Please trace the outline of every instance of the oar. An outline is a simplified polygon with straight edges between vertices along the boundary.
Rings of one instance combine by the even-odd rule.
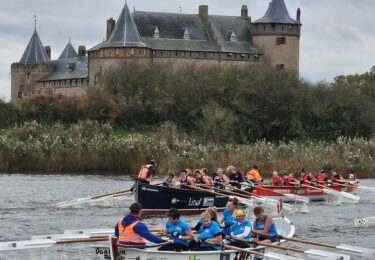
[[[86,242],[107,241],[108,237],[104,236],[102,237],[88,238],[69,240],[56,241],[49,239],[30,240],[22,241],[20,241],[0,242],[0,251],[17,250],[25,249],[40,248],[50,247],[51,246],[57,244],[77,243]]]
[[[286,260],[301,260],[301,258],[297,258],[292,256],[282,255],[284,254],[270,253],[262,253],[255,251],[247,249],[244,249],[242,248],[229,245],[222,244],[220,243],[216,243],[208,241],[204,241],[204,243],[222,247],[228,249],[255,255],[261,256],[266,258],[267,259]]]
[[[338,246],[330,244],[318,242],[311,241],[293,237],[289,237],[280,235],[276,235],[273,237],[277,237],[277,238],[295,242],[298,242],[308,244],[325,247],[329,248],[333,248],[353,253],[360,254],[367,257],[375,257],[375,250],[366,248],[348,245],[342,244],[338,245]],[[265,236],[274,236],[269,234],[268,234]]]
[[[287,193],[283,193],[275,191],[271,189],[263,188],[265,187],[255,186],[255,189],[265,190],[266,191],[270,191],[276,194],[278,194],[287,197],[291,199],[305,203],[308,203],[310,198],[301,196],[295,194]]]
[[[372,191],[375,191],[375,187],[370,187],[358,184],[359,183],[353,183],[349,182],[352,188],[353,187],[360,189]],[[344,181],[339,181],[342,182]]]
[[[354,200],[358,202],[360,198],[360,197],[346,192],[340,191],[335,190],[321,185],[317,185],[320,187],[311,186],[313,185],[308,185],[300,184],[301,186],[310,188],[314,189],[321,190],[326,193],[329,194],[336,196],[344,197],[349,199]],[[297,184],[299,183],[291,182],[293,184]],[[312,182],[306,181],[307,182],[311,183]]]
[[[253,242],[249,240],[240,238],[234,238],[232,239],[237,240],[243,242],[252,243],[263,246],[280,249],[281,250],[285,250],[300,253],[305,254],[312,257],[318,257],[322,259],[332,259],[349,260],[350,256],[346,255],[333,253],[319,250],[313,249],[304,250],[295,248],[287,247],[279,245],[272,244],[259,241]]]
[[[129,190],[125,191],[121,191],[110,194],[106,194],[93,197],[81,198],[68,201],[65,201],[57,203],[56,208],[59,209],[65,207],[67,207],[77,205],[84,203],[86,203],[97,200],[106,198],[107,197],[115,197],[120,195],[123,196],[128,195],[132,195],[133,193]]]

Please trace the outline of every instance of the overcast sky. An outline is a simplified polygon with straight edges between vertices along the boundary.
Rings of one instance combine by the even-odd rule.
[[[331,81],[335,76],[345,74],[363,73],[369,70],[375,63],[375,0],[285,0],[290,16],[295,18],[297,7],[301,8],[301,17],[302,27],[300,51],[300,76],[313,82],[322,81]],[[57,59],[70,38],[73,45],[77,50],[78,45],[86,45],[87,49],[101,42],[105,36],[106,20],[111,17],[117,19],[124,4],[124,0],[12,0],[8,1],[0,0],[0,98],[9,102],[10,96],[10,64],[19,61],[29,41],[34,29],[33,14],[38,16],[37,30],[44,46],[49,44],[52,49],[52,59]],[[241,5],[247,4],[253,21],[265,15],[270,0],[162,0],[157,1],[147,0],[128,0],[129,7],[136,10],[162,12],[180,12],[180,6],[183,13],[198,13],[198,5],[205,4],[209,5],[209,14],[228,15],[240,15]]]

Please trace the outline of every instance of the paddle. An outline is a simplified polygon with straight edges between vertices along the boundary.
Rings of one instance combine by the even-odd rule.
[[[343,197],[353,200],[354,200],[358,202],[360,198],[360,197],[346,192],[340,191],[335,190],[327,187],[326,186],[318,185],[320,187],[311,186],[313,185],[308,185],[300,184],[301,186],[310,188],[324,191],[325,193],[336,196]],[[299,183],[291,182],[293,184],[297,184]],[[312,183],[308,181],[307,181],[305,182]]]
[[[81,204],[86,203],[100,199],[103,199],[107,197],[116,197],[121,196],[130,195],[134,194],[129,190],[125,190],[127,191],[122,191],[111,193],[106,194],[93,197],[81,198],[68,201],[65,201],[57,203],[56,208],[58,209],[66,207],[68,207]]]
[[[359,189],[374,191],[375,191],[375,187],[370,187],[358,184],[359,183],[352,183],[350,182],[351,187],[355,187]],[[338,180],[341,182],[344,182],[340,180]]]
[[[325,247],[332,248],[358,254],[360,254],[367,257],[374,257],[375,255],[375,250],[366,248],[348,245],[342,244],[337,246],[330,244],[318,242],[311,241],[298,238],[294,238],[280,235],[274,235],[266,234],[266,236],[273,236],[282,239],[290,241],[304,243],[319,246]]]
[[[107,236],[103,236],[101,237],[85,238],[69,240],[56,241],[49,239],[28,240],[24,241],[18,241],[0,242],[0,251],[17,250],[25,249],[40,248],[49,247],[56,244],[62,244],[75,243],[88,242],[105,241],[109,240]]]
[[[233,246],[220,243],[216,243],[208,241],[205,241],[204,243],[222,247],[228,249],[255,255],[261,256],[266,258],[267,259],[286,260],[301,260],[301,258],[298,258],[281,254],[273,253],[263,253],[265,254],[255,251],[251,250]]]
[[[278,194],[287,197],[291,199],[305,203],[308,203],[310,198],[301,196],[294,194],[288,193],[284,193],[278,192],[273,190],[258,186],[255,186],[255,189],[265,190],[266,191],[270,191],[276,194]]]
[[[235,240],[243,242],[248,242],[263,246],[275,248],[282,250],[284,250],[291,251],[308,255],[314,257],[319,257],[323,259],[334,259],[349,260],[350,256],[346,255],[333,253],[314,249],[311,249],[305,250],[278,245],[257,241],[256,242],[245,239],[239,238],[232,238]]]

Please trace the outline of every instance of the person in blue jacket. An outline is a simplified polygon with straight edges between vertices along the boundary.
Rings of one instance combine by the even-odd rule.
[[[237,209],[234,213],[234,214],[236,218],[236,222],[231,228],[231,233],[229,237],[230,241],[230,245],[242,248],[246,248],[251,247],[250,243],[243,242],[235,239],[238,238],[249,240],[251,239],[252,227],[251,221],[245,220],[245,215],[246,217],[245,211],[242,209]]]
[[[175,242],[172,240],[164,240],[154,235],[149,231],[147,227],[142,221],[141,215],[142,213],[142,207],[140,203],[133,203],[130,207],[130,213],[123,218],[119,220],[115,227],[115,235],[117,238],[119,244],[132,245],[146,245],[146,240],[159,244],[168,242],[173,244]]]
[[[180,219],[180,212],[175,208],[170,208],[167,214],[168,220],[165,227],[163,231],[164,233],[169,235],[171,240],[175,243],[164,245],[157,250],[164,251],[184,251],[188,250],[189,246],[189,240],[193,240],[194,238],[192,231],[190,227],[184,220]]]
[[[272,243],[280,240],[277,237],[277,231],[276,226],[271,216],[267,215],[264,215],[264,211],[262,207],[258,206],[253,209],[254,214],[256,217],[256,219],[253,224],[252,237],[254,237],[254,240],[256,243],[257,239],[265,243]]]
[[[227,209],[225,209],[219,219],[219,223],[222,224],[224,223],[224,228],[222,232],[223,235],[230,235],[231,231],[231,228],[234,223],[236,223],[236,219],[233,216],[234,211],[236,210],[239,204],[239,200],[236,198],[229,198],[227,201]]]
[[[222,247],[216,245],[212,245],[205,242],[217,243],[222,241],[222,236],[220,227],[218,223],[211,220],[211,215],[207,212],[203,212],[205,213],[202,213],[201,217],[203,224],[200,228],[200,234],[197,240],[193,240],[191,241],[192,243],[188,246],[194,251],[220,250],[221,248]]]

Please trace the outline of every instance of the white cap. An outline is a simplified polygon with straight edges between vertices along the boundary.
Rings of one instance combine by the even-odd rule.
[[[278,173],[279,172],[275,171],[274,170],[273,175],[278,175]]]

